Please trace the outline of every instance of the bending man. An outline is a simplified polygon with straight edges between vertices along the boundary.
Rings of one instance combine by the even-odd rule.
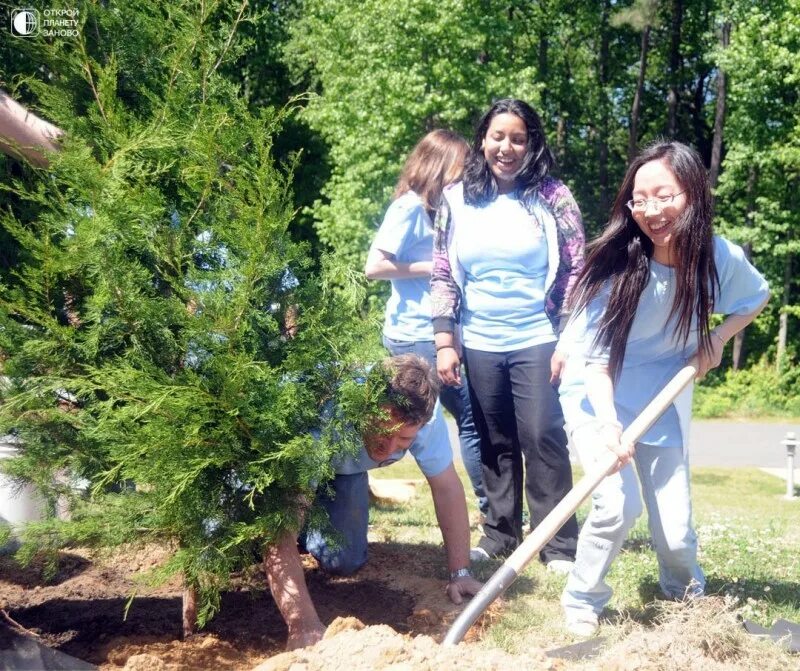
[[[320,490],[316,499],[327,511],[331,524],[342,540],[334,548],[319,529],[308,529],[305,538],[306,548],[319,562],[323,569],[341,575],[353,574],[367,561],[368,497],[368,470],[392,465],[410,451],[428,480],[439,525],[444,541],[450,578],[446,591],[453,603],[462,603],[463,597],[474,595],[482,586],[469,573],[469,526],[464,489],[454,467],[449,439],[437,400],[438,382],[428,363],[415,354],[387,358],[381,365],[387,373],[386,405],[382,409],[385,415],[361,435],[362,448],[357,455],[344,458],[335,467],[336,475],[330,486],[331,495]],[[296,536],[289,535],[265,551],[264,562],[270,589],[289,630],[287,648],[291,649],[313,644],[322,638],[325,628],[318,616],[308,592],[299,555]]]

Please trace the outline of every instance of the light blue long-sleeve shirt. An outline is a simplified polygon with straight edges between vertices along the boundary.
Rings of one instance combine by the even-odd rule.
[[[698,348],[698,330],[694,323],[686,345],[675,335],[675,322],[668,317],[673,303],[677,279],[674,269],[651,260],[649,281],[641,295],[628,339],[620,376],[614,386],[614,400],[618,417],[623,426],[627,427],[664,386],[688,361]],[[559,343],[559,350],[567,354],[568,360],[559,389],[561,402],[568,428],[572,430],[594,419],[594,412],[585,390],[585,367],[592,363],[607,364],[610,356],[608,350],[594,345],[600,318],[608,301],[608,284],[599,293],[585,310],[573,316]],[[749,262],[740,247],[718,236],[714,236],[714,254],[720,285],[713,312],[726,315],[751,313],[761,305],[769,293],[766,280]],[[645,434],[639,442],[658,446],[681,447],[687,443],[692,391],[691,385]]]

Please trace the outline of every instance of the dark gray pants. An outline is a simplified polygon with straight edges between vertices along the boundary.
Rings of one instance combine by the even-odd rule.
[[[507,352],[489,352],[464,349],[474,419],[481,441],[482,470],[484,489],[489,501],[489,509],[480,546],[492,555],[508,555],[522,540],[523,460],[524,464],[524,489],[530,514],[531,528],[537,526],[573,486],[563,416],[556,389],[550,384],[550,360],[556,343],[548,343],[520,350]],[[543,562],[559,559],[574,559],[578,532],[577,522],[574,514],[539,554]]]

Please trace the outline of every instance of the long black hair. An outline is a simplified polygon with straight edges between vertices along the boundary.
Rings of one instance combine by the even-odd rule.
[[[710,352],[711,344],[708,321],[719,289],[719,280],[714,259],[712,230],[713,206],[707,174],[699,154],[693,149],[679,142],[658,141],[641,152],[629,166],[613,205],[609,222],[601,235],[587,246],[587,260],[572,293],[573,310],[582,310],[595,297],[605,282],[610,282],[610,295],[594,344],[610,348],[609,370],[613,379],[617,378],[622,367],[627,341],[641,295],[649,280],[649,271],[654,245],[638,226],[626,204],[631,199],[635,177],[640,167],[652,161],[664,161],[672,171],[685,194],[687,206],[674,223],[675,276],[678,280],[669,319],[675,318],[675,333],[685,346],[691,333],[693,317],[697,318],[699,345],[704,352]]]
[[[516,99],[503,99],[494,103],[481,119],[476,129],[471,153],[467,159],[463,175],[464,197],[466,203],[475,206],[482,206],[494,200],[498,194],[497,182],[485,158],[483,151],[483,143],[493,118],[504,113],[514,114],[524,121],[527,132],[526,152],[521,169],[516,178],[516,183],[521,192],[520,196],[523,203],[528,203],[534,196],[540,183],[548,174],[555,162],[552,153],[547,145],[541,120],[533,108],[524,101]]]

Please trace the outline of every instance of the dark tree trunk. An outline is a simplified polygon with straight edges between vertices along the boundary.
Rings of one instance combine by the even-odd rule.
[[[608,166],[609,148],[608,144],[609,126],[609,105],[607,95],[607,87],[609,79],[609,44],[610,40],[609,29],[609,21],[611,6],[610,0],[605,0],[602,7],[601,24],[601,39],[598,68],[599,72],[600,90],[599,94],[600,118],[598,138],[599,142],[598,157],[599,207],[604,217],[609,208],[609,179]]]
[[[672,0],[671,39],[669,61],[669,88],[667,100],[668,104],[668,136],[674,139],[677,135],[677,125],[679,96],[680,52],[683,5],[682,0]]]
[[[785,261],[784,272],[784,281],[783,294],[779,319],[779,327],[776,362],[778,371],[781,371],[785,362],[788,337],[788,323],[789,315],[787,309],[791,302],[791,290],[793,263],[793,258],[791,254],[788,254]]]
[[[195,588],[190,586],[185,586],[182,596],[182,624],[183,638],[185,639],[193,635],[196,631],[197,613],[197,592]]]
[[[711,157],[709,172],[709,177],[712,189],[718,185],[722,157],[723,135],[726,106],[726,96],[727,76],[725,70],[720,66],[717,77],[717,95]],[[731,26],[730,22],[725,22],[722,27],[721,38],[722,49],[729,47]]]
[[[640,64],[638,78],[632,106],[628,148],[628,162],[632,161],[636,154],[638,141],[638,127],[641,104],[641,100],[645,78],[651,26],[647,25],[642,32],[640,52]]]
[[[747,206],[745,220],[749,223],[755,208],[755,189],[757,181],[757,171],[755,166],[751,166],[746,187]],[[745,351],[744,347],[746,326],[734,336],[732,358],[732,366],[733,370],[740,370],[744,359]],[[748,260],[752,260],[752,245],[748,242],[742,246]]]
[[[549,73],[548,52],[549,45],[548,34],[545,30],[541,30],[538,36],[538,68],[537,77],[538,81],[546,84],[542,90],[541,101],[542,112],[546,111],[548,99],[547,90]]]
[[[566,117],[563,113],[558,117],[556,129],[556,157],[559,165],[563,166],[566,155]]]
[[[698,151],[705,160],[710,159],[711,145],[711,136],[712,130],[708,125],[704,117],[704,110],[708,89],[710,86],[709,77],[711,70],[698,71],[695,85],[693,91],[693,97],[692,104],[690,108],[691,116],[691,123],[695,137],[695,145]]]

